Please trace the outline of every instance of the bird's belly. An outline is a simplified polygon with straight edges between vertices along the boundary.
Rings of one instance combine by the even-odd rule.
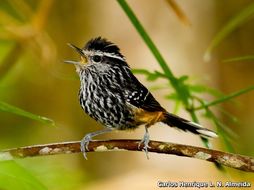
[[[87,86],[84,86],[83,90],[81,89],[79,96],[81,106],[86,113],[91,117],[102,124],[107,127],[111,127],[119,129],[134,128],[137,126],[133,126],[133,122],[134,116],[131,110],[125,105],[125,101],[121,95],[115,92],[109,91],[110,90],[105,90],[105,86],[93,86],[93,90],[88,90],[91,88],[90,87],[87,83]]]

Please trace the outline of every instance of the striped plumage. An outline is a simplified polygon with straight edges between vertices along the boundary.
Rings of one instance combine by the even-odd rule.
[[[133,118],[134,116],[131,110],[126,105],[126,101],[128,95],[123,93],[123,87],[128,85],[129,80],[127,79],[131,76],[128,75],[129,71],[129,67],[120,67],[116,66],[110,67],[106,64],[102,66],[95,64],[87,65],[86,70],[80,70],[79,73],[81,84],[79,95],[80,103],[82,107],[86,113],[97,121],[108,127],[112,127],[117,129],[134,128],[133,122],[134,122]]]
[[[98,37],[89,41],[82,49],[78,48],[73,45],[69,45],[73,48],[81,55],[81,61],[77,62],[71,61],[66,61],[67,63],[71,63],[76,66],[76,70],[79,75],[81,83],[79,94],[80,104],[84,111],[91,117],[105,126],[106,129],[88,134],[84,138],[80,144],[85,156],[85,149],[92,137],[115,129],[118,130],[122,130],[133,129],[143,124],[145,124],[146,132],[142,141],[144,144],[144,148],[147,153],[149,137],[147,128],[158,122],[162,122],[170,126],[178,128],[182,130],[187,131],[207,137],[215,137],[216,133],[202,127],[198,124],[189,121],[169,113],[158,103],[148,89],[140,83],[131,71],[124,57],[120,52],[119,48],[114,44],[102,38]]]

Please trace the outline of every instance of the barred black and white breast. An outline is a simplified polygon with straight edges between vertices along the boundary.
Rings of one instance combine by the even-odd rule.
[[[149,95],[149,91],[142,85],[138,82],[136,78],[132,75],[128,66],[118,67],[120,66],[111,66],[106,63],[103,65],[99,64],[87,65],[85,70],[80,71],[81,86],[79,93],[80,104],[86,113],[97,121],[108,127],[111,127],[119,129],[134,128],[138,126],[134,121],[134,114],[132,106],[134,106],[133,101],[145,100],[145,96]],[[134,87],[137,90],[130,89],[130,86]]]

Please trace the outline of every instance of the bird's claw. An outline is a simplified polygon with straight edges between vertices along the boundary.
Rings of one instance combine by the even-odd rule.
[[[143,143],[143,147],[142,149],[145,153],[148,160],[149,158],[148,153],[148,149],[152,147],[149,146],[150,137],[149,139],[149,133],[145,133],[145,134],[142,140],[139,142],[138,146],[139,150],[141,146]]]
[[[89,143],[92,139],[91,135],[89,134],[85,136],[81,141],[81,148],[80,148],[82,153],[83,153],[84,158],[87,160],[87,155],[86,150],[88,150],[88,147]]]

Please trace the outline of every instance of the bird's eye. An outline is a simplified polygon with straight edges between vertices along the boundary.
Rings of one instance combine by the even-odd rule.
[[[96,62],[100,62],[102,58],[100,57],[102,56],[96,55],[93,56],[93,61]]]

